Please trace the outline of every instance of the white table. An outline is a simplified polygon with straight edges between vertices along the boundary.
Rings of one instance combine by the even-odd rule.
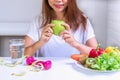
[[[27,68],[25,67],[27,66],[19,65],[17,66],[12,68],[1,65],[0,66],[0,80],[120,80],[120,71],[116,72],[106,73],[101,73],[88,71],[81,69],[75,65],[74,61],[75,63],[75,61],[69,58],[60,58],[50,57],[52,58],[48,57],[45,58],[41,57],[43,58],[39,58],[39,60],[52,60],[52,68],[50,70],[37,72],[28,71],[24,76],[16,76],[10,75],[14,72],[22,71]]]

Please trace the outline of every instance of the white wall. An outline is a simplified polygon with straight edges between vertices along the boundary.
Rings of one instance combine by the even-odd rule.
[[[108,9],[107,11],[108,6],[107,8],[108,2],[107,0],[78,0],[79,8],[81,8],[83,10],[90,20],[92,25],[93,25],[95,31],[96,37],[98,41],[101,45],[101,47],[105,47],[106,46],[107,38],[107,30],[106,32],[107,28],[107,17]]]
[[[1,36],[6,35],[4,36],[11,35],[24,35],[29,26],[29,24],[34,17],[39,14],[41,10],[41,6],[42,0],[0,0],[0,29],[1,27],[0,31],[0,35],[3,35]]]
[[[42,0],[0,0],[0,22],[30,22],[32,18],[33,20],[34,16],[39,14],[40,13]]]
[[[120,0],[117,0],[113,1],[115,0],[111,0],[109,1],[108,10],[108,32],[107,30],[108,34],[107,33],[108,36],[107,41],[107,45],[110,46],[111,45],[118,46],[120,50]]]

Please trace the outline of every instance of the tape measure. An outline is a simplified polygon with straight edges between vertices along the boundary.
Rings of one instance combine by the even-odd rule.
[[[0,59],[0,64],[1,64],[8,67],[14,67],[21,63],[22,61],[23,63],[23,61],[26,57],[27,56],[23,56],[23,57],[19,59],[16,63],[12,64],[12,65],[5,62],[1,56]]]
[[[10,75],[19,76],[23,76],[29,71],[38,72],[43,70],[47,70],[51,68],[51,61],[49,60],[45,62],[36,60],[34,60],[35,61],[31,63],[33,64],[27,65],[27,67],[23,72],[19,73],[13,73]],[[21,58],[15,63],[11,65],[6,63],[5,62],[1,56],[0,59],[0,64],[1,64],[8,67],[14,67],[18,65],[22,62],[24,62],[22,61],[26,59],[24,58],[27,58],[27,62],[29,60],[33,60],[31,59],[30,59],[31,57],[24,56]],[[34,59],[34,58],[33,57],[33,59]],[[30,62],[32,61],[29,61]]]

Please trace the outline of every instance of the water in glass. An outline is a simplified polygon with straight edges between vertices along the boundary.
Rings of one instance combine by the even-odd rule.
[[[13,63],[17,62],[18,58],[21,58],[23,56],[24,52],[24,40],[22,39],[11,39],[10,42],[10,48],[11,60],[12,64]]]

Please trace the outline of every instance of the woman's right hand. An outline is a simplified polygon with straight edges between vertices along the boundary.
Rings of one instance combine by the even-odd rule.
[[[54,24],[47,24],[43,29],[41,35],[39,42],[40,41],[44,44],[48,42],[50,39],[53,33],[52,26],[53,28]]]

